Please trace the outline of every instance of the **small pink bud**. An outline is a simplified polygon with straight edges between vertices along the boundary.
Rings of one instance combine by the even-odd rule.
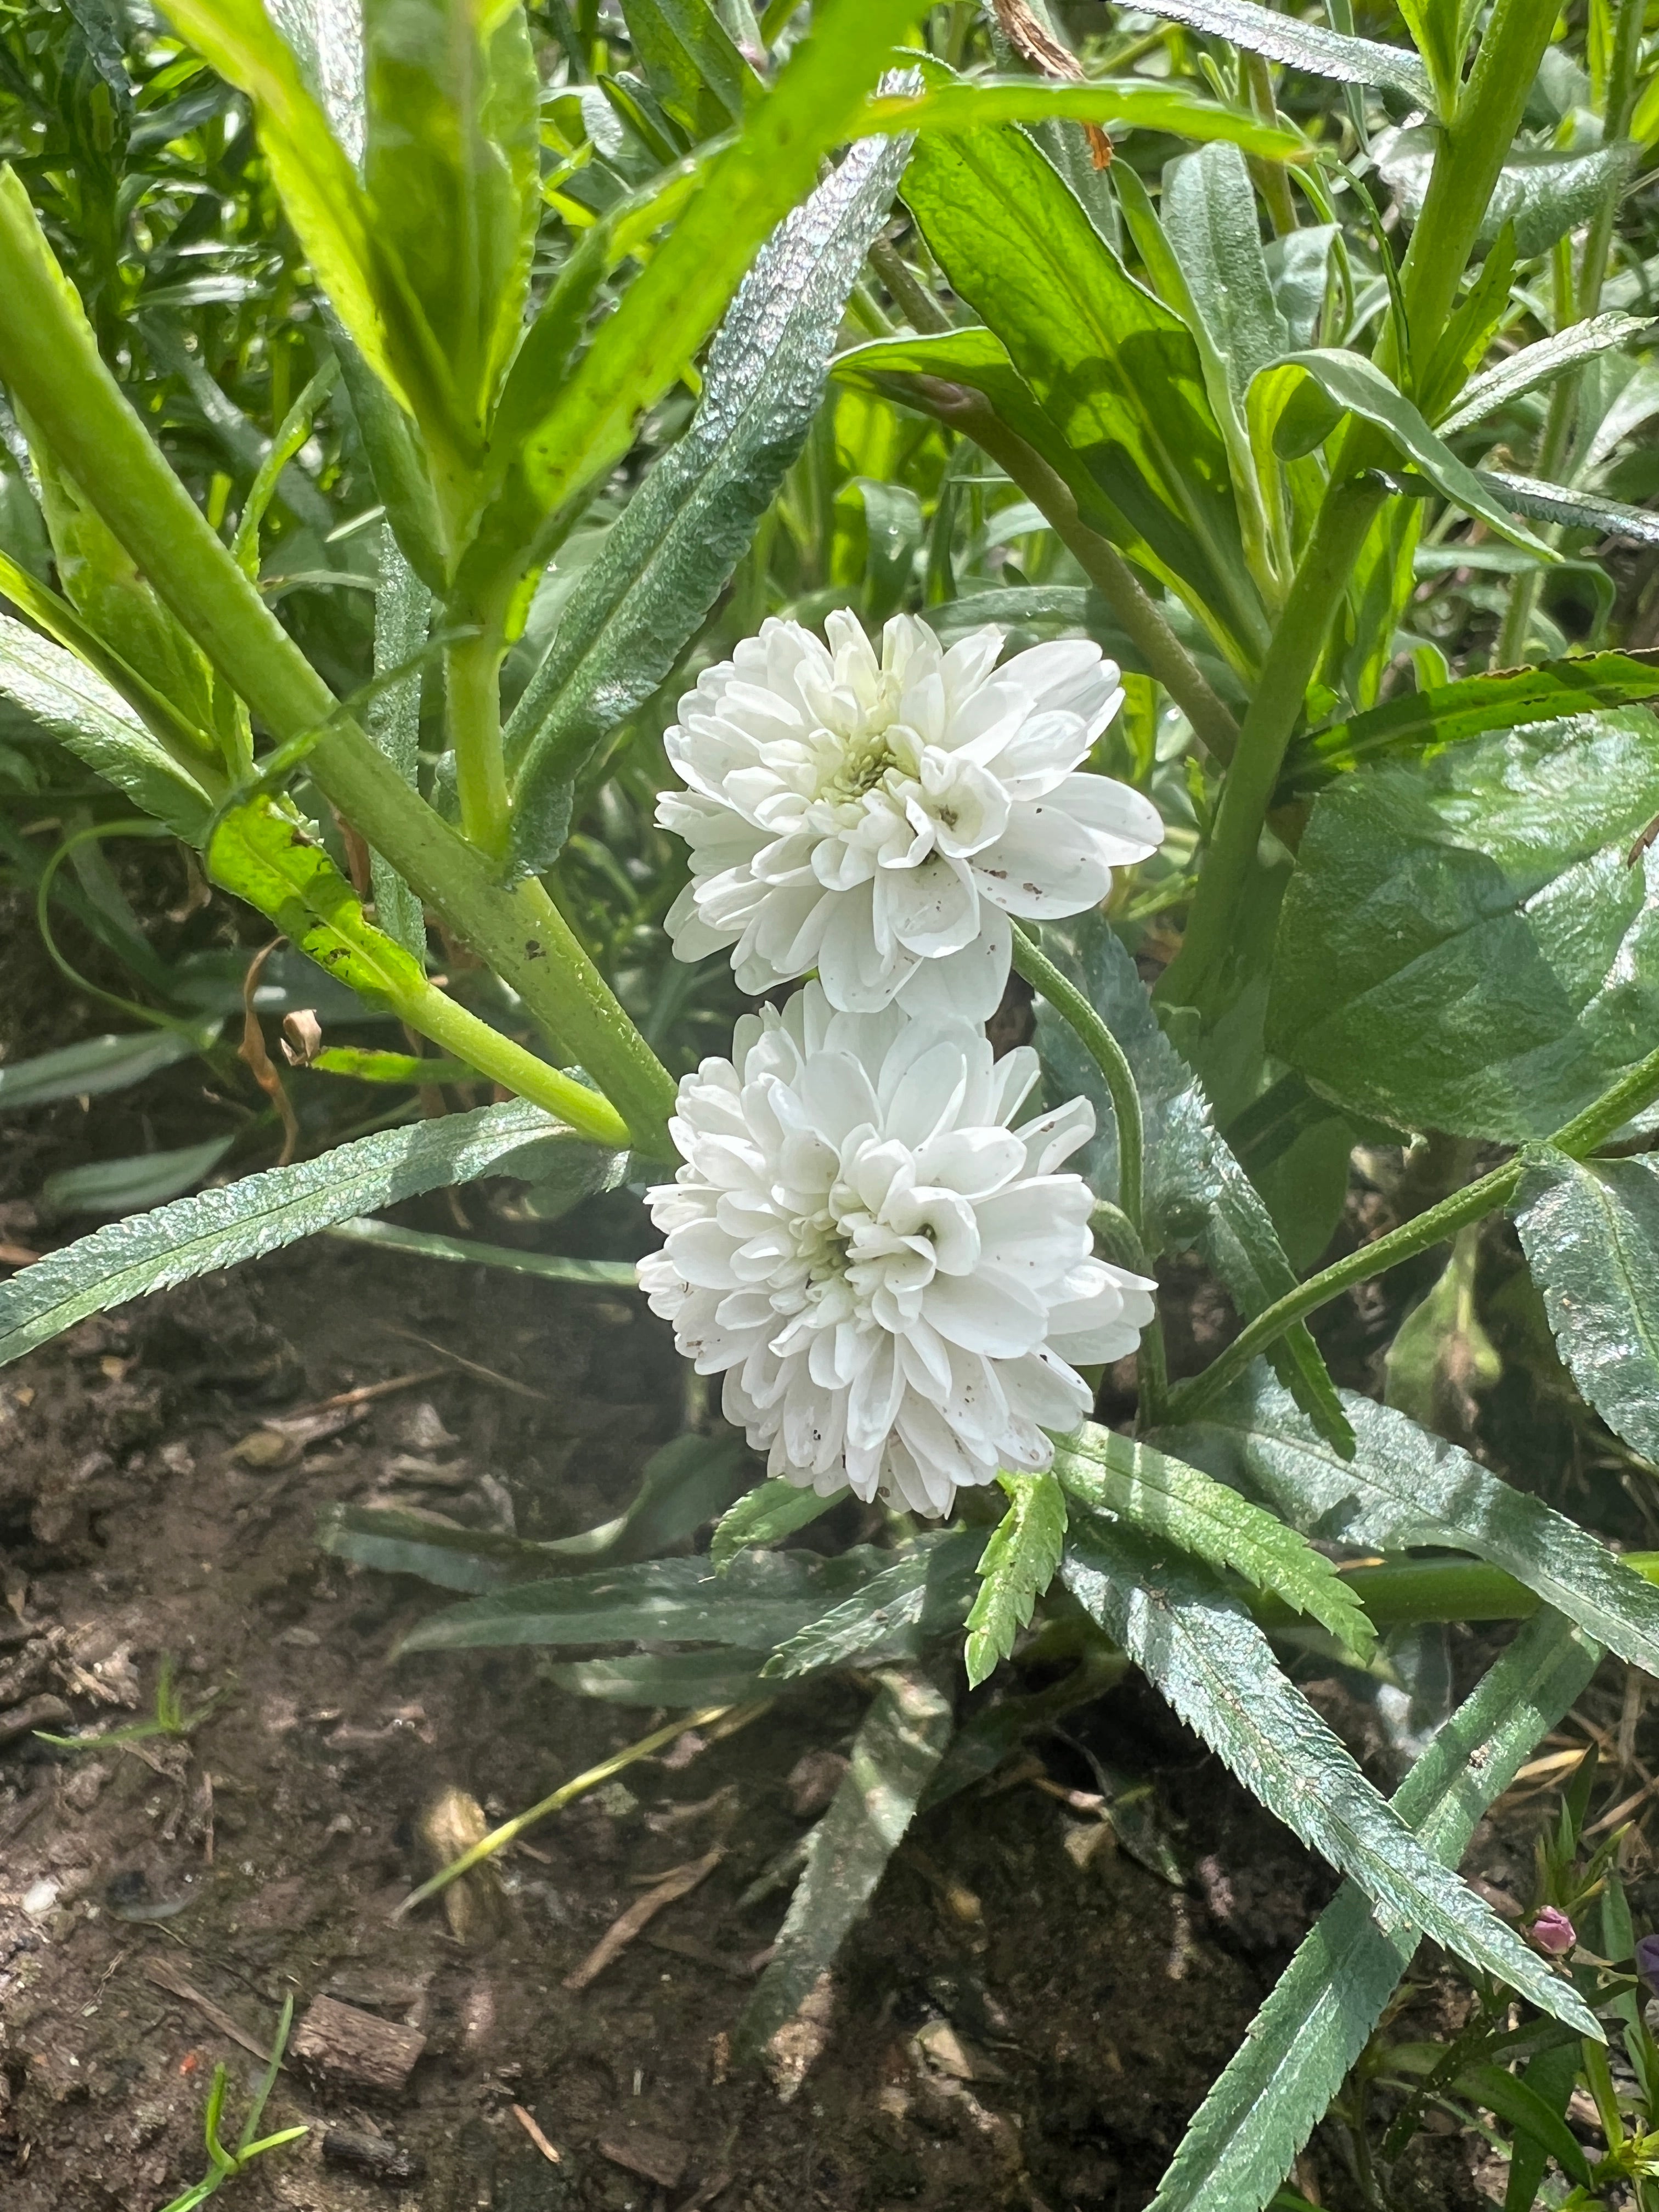
[[[1540,1951],[1552,1958],[1564,1957],[1574,1948],[1577,1939],[1573,1924],[1566,1914],[1559,1909],[1547,1906],[1536,1913],[1530,1929],[1532,1941]]]

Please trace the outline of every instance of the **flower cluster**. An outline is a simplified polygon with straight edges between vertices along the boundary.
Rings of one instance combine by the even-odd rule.
[[[710,1059],[682,1083],[672,1133],[684,1164],[650,1200],[665,1247],[641,1265],[641,1282],[701,1373],[725,1375],[723,1410],[789,1481],[944,1515],[959,1488],[1051,1463],[1052,1439],[1087,1416],[1091,1393],[1075,1369],[1131,1352],[1153,1313],[1149,1281],[1093,1257],[1089,1186],[1060,1164],[1093,1133],[1093,1110],[1081,1099],[1014,1127],[1039,1072],[1029,1048],[994,1060],[981,1025],[1000,1001],[1012,958],[1012,919],[1071,915],[1099,903],[1119,866],[1156,850],[1163,823],[1139,793],[1078,767],[1122,699],[1116,668],[1085,641],[1042,645],[997,665],[1001,632],[981,629],[946,650],[925,623],[902,616],[887,624],[880,660],[851,616],[830,616],[828,646],[796,623],[770,621],[683,699],[667,750],[688,789],[662,797],[658,818],[690,844],[692,879],[668,918],[677,954],[690,960],[729,947],[738,981],[756,994],[817,971],[789,1003],[738,1022],[731,1060]]]

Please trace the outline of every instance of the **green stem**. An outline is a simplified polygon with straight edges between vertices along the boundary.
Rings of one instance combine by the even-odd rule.
[[[1347,1570],[1342,1578],[1379,1630],[1418,1622],[1493,1620],[1524,1618],[1539,1609],[1541,1601],[1532,1590],[1498,1568],[1465,1559],[1447,1558],[1422,1561],[1406,1561]],[[1302,1617],[1277,1595],[1260,1591],[1251,1593],[1248,1602],[1256,1620],[1270,1631],[1302,1624]],[[1651,1583],[1659,1583],[1659,1552],[1620,1554],[1620,1563]]]
[[[1236,939],[1237,910],[1254,867],[1268,808],[1279,778],[1287,744],[1303,713],[1304,699],[1362,543],[1385,493],[1381,486],[1368,480],[1333,483],[1321,507],[1239,734],[1180,952],[1160,980],[1158,996],[1173,1004],[1202,1005],[1225,969]]]
[[[1036,505],[1103,598],[1153,676],[1185,714],[1206,750],[1223,763],[1232,758],[1240,728],[1115,547],[1082,521],[1071,489],[1042,457],[1001,420],[986,398],[971,389],[929,377],[920,380],[930,405],[948,425],[972,439]]]
[[[1426,1212],[1312,1277],[1263,1310],[1203,1372],[1177,1389],[1170,1417],[1188,1420],[1217,1398],[1253,1359],[1295,1323],[1353,1286],[1447,1239],[1507,1203],[1523,1173],[1523,1159],[1517,1156]],[[1659,1094],[1659,1050],[1640,1061],[1597,1100],[1547,1140],[1556,1150],[1577,1159],[1589,1155]]]
[[[447,648],[445,657],[447,727],[453,751],[461,828],[469,842],[495,860],[506,854],[510,829],[510,804],[504,760],[500,704],[500,668],[503,652],[495,636],[485,634],[461,640]]]
[[[675,1087],[535,878],[503,885],[485,860],[428,807],[355,723],[341,716],[328,688],[285,632],[159,452],[98,354],[94,337],[47,246],[21,183],[9,168],[0,173],[0,279],[9,306],[0,322],[0,372],[58,458],[208,658],[279,742],[315,737],[307,767],[329,800],[516,992],[543,1030],[605,1089],[643,1152],[672,1158],[666,1125]]]
[[[398,997],[393,1008],[400,1018],[457,1060],[550,1112],[574,1130],[614,1149],[626,1148],[631,1142],[630,1129],[608,1100],[580,1081],[554,1067],[462,1006],[430,981],[422,990]]]
[[[1088,1000],[1041,951],[1026,927],[1016,921],[1013,929],[1013,967],[1069,1024],[1100,1070],[1112,1103],[1117,1129],[1119,1166],[1119,1207],[1138,1239],[1141,1236],[1143,1209],[1143,1126],[1140,1100],[1133,1073],[1121,1045]]]

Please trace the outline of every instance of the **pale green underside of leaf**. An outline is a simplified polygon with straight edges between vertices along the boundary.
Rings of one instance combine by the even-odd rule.
[[[1559,1349],[1585,1399],[1616,1433],[1647,1460],[1659,1463],[1659,1173],[1650,1158],[1581,1163],[1545,1150],[1528,1163],[1514,1207],[1516,1223],[1531,1272],[1542,1294]]]
[[[1312,74],[1346,82],[1389,88],[1404,94],[1415,106],[1433,108],[1433,91],[1426,70],[1410,51],[1343,34],[1247,0],[1148,0],[1147,12],[1188,25],[1207,34]]]
[[[1375,1645],[1376,1633],[1360,1603],[1331,1563],[1294,1529],[1204,1472],[1115,1431],[1090,1423],[1056,1448],[1055,1470],[1062,1485],[1083,1501],[1214,1566],[1233,1570],[1258,1589],[1273,1591],[1297,1611],[1319,1621],[1363,1661]]]
[[[1565,330],[1520,349],[1467,385],[1455,409],[1436,426],[1442,436],[1450,435],[1482,420],[1579,362],[1634,340],[1650,326],[1649,319],[1612,311],[1570,325]]]
[[[21,1271],[0,1288],[0,1365],[16,1358],[84,1317],[203,1273],[267,1253],[347,1218],[424,1191],[495,1172],[560,1171],[588,1189],[598,1189],[614,1169],[613,1157],[576,1139],[538,1108],[515,1102],[371,1135],[341,1146],[314,1161],[270,1170],[107,1226]]]
[[[1650,544],[1659,544],[1659,513],[1599,496],[1595,493],[1563,487],[1505,471],[1486,470],[1477,472],[1510,510],[1537,520]]]
[[[1401,1413],[1349,1392],[1342,1395],[1359,1442],[1357,1458],[1344,1462],[1313,1431],[1279,1385],[1257,1364],[1218,1404],[1193,1423],[1160,1433],[1158,1443],[1243,1487],[1305,1534],[1328,1540],[1389,1552],[1430,1545],[1468,1551],[1506,1571],[1598,1641],[1645,1671],[1659,1670],[1659,1592],[1589,1534],[1531,1494],[1512,1490],[1458,1448],[1422,1429]]]
[[[1349,1881],[1322,1916],[1248,2030],[1244,2040],[1200,2108],[1160,2185],[1151,2212],[1262,2212],[1362,2051],[1417,1948],[1414,1930],[1386,1933],[1378,1926],[1364,1891]],[[1485,1810],[1505,1790],[1537,1741],[1573,1704],[1595,1671],[1600,1652],[1558,1616],[1546,1613],[1527,1625],[1416,1764],[1391,1802],[1435,1858],[1455,1866]]]
[[[123,1035],[106,1035],[0,1066],[0,1111],[21,1110],[66,1097],[99,1095],[125,1089],[198,1051],[204,1041],[181,1030],[168,1028]]]
[[[1556,1978],[1479,1897],[1435,1859],[1366,1779],[1352,1757],[1280,1671],[1263,1633],[1205,1570],[1121,1527],[1091,1518],[1086,1527],[1073,1526],[1062,1575],[1072,1594],[1138,1664],[1187,1723],[1212,1745],[1237,1778],[1302,1839],[1360,1886],[1391,1927],[1419,1929],[1586,2035],[1601,2036],[1594,2017],[1570,1984]]]

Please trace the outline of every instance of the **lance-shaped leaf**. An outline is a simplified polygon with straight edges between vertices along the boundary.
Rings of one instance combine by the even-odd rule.
[[[1215,1128],[1203,1088],[1165,1036],[1133,960],[1103,916],[1097,914],[1042,929],[1042,948],[1100,1015],[1126,1053],[1139,1092],[1147,1146],[1143,1177],[1143,1238],[1151,1256],[1195,1243],[1247,1320],[1291,1290],[1297,1279],[1260,1195]],[[1066,1020],[1039,1000],[1036,1040],[1053,1102],[1081,1094],[1096,1109],[1096,1134],[1073,1163],[1098,1195],[1115,1200],[1119,1190],[1115,1113],[1099,1068]],[[1278,1371],[1326,1435],[1351,1449],[1352,1437],[1317,1345],[1303,1324],[1285,1333],[1270,1355]]]
[[[1403,94],[1414,106],[1431,109],[1435,103],[1429,75],[1415,55],[1407,50],[1345,34],[1248,0],[1151,0],[1146,12],[1186,24],[1208,35],[1311,74],[1345,82],[1388,88]]]
[[[766,97],[753,106],[741,135],[705,173],[670,238],[657,250],[559,392],[525,447],[525,474],[544,512],[554,510],[628,450],[641,411],[656,402],[713,328],[761,242],[786,212],[813,186],[820,154],[854,131],[858,109],[890,46],[908,23],[908,0],[826,0]]]
[[[1214,1748],[1236,1776],[1303,1840],[1360,1886],[1389,1925],[1419,1929],[1585,2035],[1601,2039],[1601,2029],[1570,1983],[1557,1978],[1479,1897],[1436,1859],[1364,1777],[1350,1754],[1279,1669],[1263,1633],[1206,1571],[1115,1524],[1075,1521],[1062,1571],[1066,1586],[1093,1619],[1130,1655],[1191,1728]]]
[[[1559,238],[1591,220],[1609,193],[1617,191],[1632,173],[1639,156],[1637,146],[1627,143],[1578,154],[1547,149],[1517,154],[1502,167],[1474,241],[1490,247],[1507,224],[1513,224],[1516,255],[1524,261],[1547,252]],[[1393,134],[1376,147],[1380,173],[1396,191],[1409,222],[1415,222],[1425,203],[1441,136],[1431,125],[1418,125]]]
[[[892,1671],[883,1675],[877,1696],[854,1742],[848,1771],[826,1814],[811,1833],[805,1865],[778,1937],[775,1953],[743,2016],[736,2041],[739,2056],[757,2056],[767,2051],[817,1993],[850,1929],[866,1909],[951,1738],[951,1714],[949,1698],[921,1675]],[[820,2044],[828,2021],[818,2022]]]
[[[953,1528],[923,1537],[907,1547],[891,1564],[862,1583],[837,1607],[819,1615],[780,1642],[763,1671],[769,1679],[782,1680],[842,1665],[869,1664],[919,1655],[933,1638],[961,1626],[972,1604],[981,1542],[975,1531]]]
[[[1550,550],[1513,519],[1504,503],[1486,484],[1477,472],[1462,464],[1425,420],[1419,410],[1370,360],[1344,349],[1327,349],[1288,355],[1272,374],[1281,378],[1297,369],[1316,384],[1335,409],[1358,416],[1384,432],[1404,458],[1446,498],[1515,544],[1547,558]]]
[[[269,1170],[106,1228],[24,1268],[0,1287],[0,1365],[16,1358],[86,1316],[217,1268],[234,1265],[321,1231],[332,1224],[429,1190],[496,1172],[544,1178],[564,1173],[589,1190],[600,1188],[621,1170],[621,1159],[580,1139],[540,1109],[518,1101],[373,1134],[337,1147],[317,1160]]]
[[[1340,777],[1317,798],[1282,908],[1267,1019],[1267,1045],[1329,1097],[1396,1126],[1510,1141],[1548,1136],[1646,1054],[1659,1032],[1659,861],[1650,851],[1630,866],[1632,842],[1659,811],[1659,723],[1642,710],[1563,718],[1459,744],[1412,766],[1381,763]]]
[[[1029,137],[1014,128],[998,127],[920,137],[905,177],[902,193],[955,289],[984,318],[1064,446],[1091,481],[1115,540],[1139,556],[1144,548],[1158,570],[1207,621],[1221,623],[1245,657],[1265,640],[1266,620],[1246,567],[1224,446],[1207,398],[1197,347],[1182,320],[1129,276],[1073,192]]]
[[[1036,1600],[1048,1588],[1059,1565],[1067,1524],[1064,1492],[1053,1473],[1003,1475],[998,1479],[1010,1498],[1009,1509],[987,1542],[976,1569],[981,1585],[968,1617],[965,1661],[970,1689],[978,1687],[1013,1650],[1019,1631],[1030,1622]]]
[[[0,694],[65,746],[76,757],[188,842],[199,844],[211,815],[213,799],[194,765],[187,765],[167,749],[113,688],[73,654],[7,615],[0,614]]]
[[[461,421],[479,430],[505,364],[519,342],[540,206],[538,77],[526,15],[516,3],[484,9],[456,7],[448,0],[367,0],[364,9],[367,109],[362,179],[375,240],[403,271],[441,368],[434,373],[453,386]]]
[[[744,1548],[771,1546],[830,1510],[848,1494],[844,1489],[828,1497],[781,1479],[769,1479],[738,1499],[722,1516],[711,1538],[709,1557],[717,1572],[724,1570]]]
[[[227,1135],[184,1147],[90,1163],[46,1176],[38,1200],[46,1214],[90,1213],[127,1214],[165,1202],[195,1187],[222,1160],[234,1139]]]
[[[1232,1569],[1256,1588],[1274,1592],[1296,1611],[1318,1621],[1363,1661],[1375,1646],[1376,1634],[1361,1603],[1328,1559],[1286,1524],[1206,1473],[1145,1443],[1089,1422],[1057,1446],[1054,1467],[1060,1485],[1081,1500],[1216,1567]]]
[[[1577,364],[1634,340],[1651,327],[1650,319],[1614,311],[1585,319],[1551,336],[1522,348],[1472,380],[1462,392],[1455,408],[1437,426],[1442,435],[1450,435],[1482,420]]]
[[[740,1653],[718,1649],[662,1654],[644,1654],[551,1664],[545,1668],[549,1680],[573,1694],[624,1705],[692,1710],[775,1698],[779,1693],[777,1686],[763,1682],[757,1668],[744,1664]]]
[[[263,153],[308,261],[357,349],[404,406],[413,404],[429,372],[411,302],[376,247],[374,218],[351,160],[331,135],[322,109],[306,84],[297,61],[258,0],[169,0],[167,14],[177,28],[219,73],[252,100]]]
[[[852,284],[888,213],[907,151],[903,144],[863,141],[763,247],[726,316],[706,364],[702,401],[690,428],[647,477],[566,604],[553,646],[526,690],[507,727],[506,745],[514,771],[515,852],[526,867],[548,865],[563,838],[574,777],[605,738],[664,681],[726,582],[806,436],[822,396],[830,355]]]
[[[905,131],[961,131],[1003,123],[1039,124],[1049,120],[1072,119],[1164,132],[1200,142],[1228,142],[1260,158],[1292,162],[1307,158],[1308,143],[1295,132],[1201,98],[1188,88],[1136,78],[1072,83],[1048,82],[1034,76],[989,77],[933,84],[915,95],[888,94],[874,97],[860,118],[860,127]]]
[[[1346,1391],[1342,1399],[1359,1442],[1356,1459],[1344,1462],[1314,1431],[1279,1385],[1258,1364],[1198,1420],[1159,1434],[1158,1443],[1256,1496],[1293,1527],[1319,1539],[1389,1552],[1432,1545],[1470,1552],[1501,1568],[1600,1642],[1646,1671],[1659,1667],[1659,1591],[1587,1531],[1530,1493],[1513,1490],[1459,1448],[1426,1431],[1398,1411]]]
[[[748,106],[763,93],[761,81],[708,0],[626,0],[624,15],[637,63],[665,110],[697,138],[706,138],[741,120]]]
[[[1515,1204],[1515,1220],[1532,1273],[1542,1294],[1559,1349],[1585,1399],[1616,1433],[1648,1460],[1659,1462],[1659,1173],[1648,1158],[1584,1163],[1542,1149],[1528,1162]]]
[[[1316,733],[1291,753],[1284,781],[1286,796],[1321,787],[1334,774],[1378,758],[1422,757],[1485,733],[1659,697],[1659,651],[1644,650],[1570,656],[1516,670],[1489,672],[1401,696]],[[1473,549],[1475,556],[1506,551],[1498,549]],[[1454,560],[1459,549],[1446,550]]]
[[[124,1035],[104,1035],[25,1060],[0,1065],[0,1111],[17,1111],[68,1097],[100,1095],[129,1088],[151,1074],[198,1052],[212,1038],[212,1029],[198,1035],[172,1027]]]
[[[1151,2212],[1262,2212],[1369,2039],[1418,1946],[1415,1930],[1380,1928],[1364,1890],[1350,1881],[1322,1914],[1199,2110],[1159,2186]],[[1572,1705],[1596,1669],[1600,1650],[1556,1615],[1547,1613],[1527,1625],[1416,1763],[1391,1802],[1437,1859],[1455,1867],[1486,1809],[1506,1790],[1537,1742]]]
[[[1649,544],[1659,544],[1659,514],[1585,491],[1496,470],[1479,471],[1482,482],[1512,511],[1534,520]]]

